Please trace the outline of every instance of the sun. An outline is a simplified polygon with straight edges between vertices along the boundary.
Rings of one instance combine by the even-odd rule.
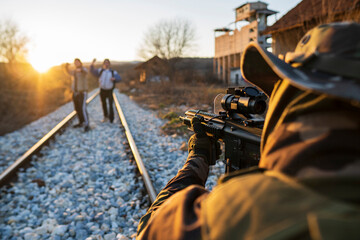
[[[34,69],[40,73],[44,73],[48,72],[50,68],[56,65],[57,61],[57,59],[50,59],[48,55],[45,53],[46,54],[39,53],[34,51],[33,53],[28,55],[28,60]]]
[[[45,73],[53,66],[47,62],[45,62],[47,61],[43,59],[38,61],[36,60],[30,60],[30,63],[34,69],[40,73]]]

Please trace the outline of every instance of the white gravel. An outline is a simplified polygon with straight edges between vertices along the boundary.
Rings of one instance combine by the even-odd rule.
[[[74,103],[70,102],[60,107],[55,111],[31,123],[16,131],[0,136],[0,172],[2,172],[18,158],[37,142],[48,132],[58,124],[62,120],[69,114],[74,110],[73,104]],[[94,90],[88,94],[91,96],[98,90]]]
[[[130,162],[123,143],[127,141],[123,131],[119,126],[119,120],[117,116],[114,123],[101,123],[102,111],[98,96],[88,107],[91,131],[84,133],[82,129],[68,128],[62,135],[58,135],[55,141],[41,151],[41,156],[35,158],[33,165],[24,172],[20,173],[18,181],[8,189],[2,188],[0,202],[0,239],[130,239],[135,237],[137,225],[140,218],[146,211],[146,200],[142,196],[143,185],[139,176],[135,176],[135,164]],[[155,112],[142,109],[125,95],[117,93],[117,95],[141,155],[158,192],[175,175],[186,159],[187,153],[179,150],[180,145],[187,140],[180,137],[163,136],[158,129],[165,123],[157,118]],[[72,110],[73,106],[69,103],[53,113],[33,123],[18,131],[6,135],[0,138],[1,150],[1,161],[8,161],[23,153]],[[213,186],[217,178],[216,174],[211,174],[208,189]],[[222,165],[215,167],[217,175]],[[7,148],[3,147],[3,142],[8,142]]]
[[[179,149],[183,142],[187,142],[189,140],[182,137],[167,136],[160,133],[159,129],[164,125],[166,121],[158,118],[155,111],[147,110],[139,107],[135,102],[130,100],[125,94],[118,94],[117,96],[123,111],[141,156],[157,191],[158,192],[164,187],[171,178],[175,176],[178,170],[182,167],[186,160],[188,153]],[[224,171],[225,168],[222,162],[218,161],[217,165],[211,167],[209,177],[205,188],[211,189],[215,185],[218,178]]]

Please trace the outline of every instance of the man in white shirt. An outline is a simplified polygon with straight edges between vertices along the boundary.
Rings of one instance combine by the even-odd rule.
[[[120,75],[116,71],[111,69],[110,67],[110,63],[109,59],[105,59],[103,63],[103,67],[101,68],[95,69],[94,64],[96,61],[96,59],[94,59],[90,67],[90,71],[93,75],[99,79],[100,95],[104,116],[103,122],[107,121],[108,120],[112,123],[114,119],[113,100],[113,96],[112,94],[115,87],[115,83],[120,81],[121,79]],[[107,100],[108,102],[109,107],[107,107]]]

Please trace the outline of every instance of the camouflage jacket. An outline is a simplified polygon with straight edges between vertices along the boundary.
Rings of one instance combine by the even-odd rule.
[[[278,93],[271,98],[262,138],[262,154],[259,166],[262,167],[235,172],[220,179],[219,184],[210,192],[203,188],[207,177],[208,167],[201,156],[190,155],[186,164],[158,195],[156,200],[140,221],[138,228],[138,239],[359,239],[360,233],[360,158],[360,110],[321,94],[315,94],[309,91],[300,91],[284,81],[278,84],[273,92]]]
[[[204,189],[202,181],[188,171],[180,171],[159,194],[156,200],[141,220],[138,229],[138,239],[358,239],[360,232],[360,178],[316,178],[298,181],[278,172],[256,168],[249,170],[236,172],[221,179],[218,186],[210,193]]]

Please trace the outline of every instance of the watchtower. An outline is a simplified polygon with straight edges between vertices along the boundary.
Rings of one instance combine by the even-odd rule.
[[[215,46],[214,69],[219,78],[229,84],[241,85],[242,83],[240,68],[240,59],[244,49],[250,42],[255,41],[259,43],[262,47],[267,48],[271,47],[271,43],[266,40],[272,36],[270,35],[263,35],[259,34],[267,27],[267,17],[278,12],[266,8],[269,4],[259,1],[256,2],[249,2],[242,5],[235,9],[235,14],[234,29],[226,28],[215,29]],[[238,26],[242,24],[242,27]]]

